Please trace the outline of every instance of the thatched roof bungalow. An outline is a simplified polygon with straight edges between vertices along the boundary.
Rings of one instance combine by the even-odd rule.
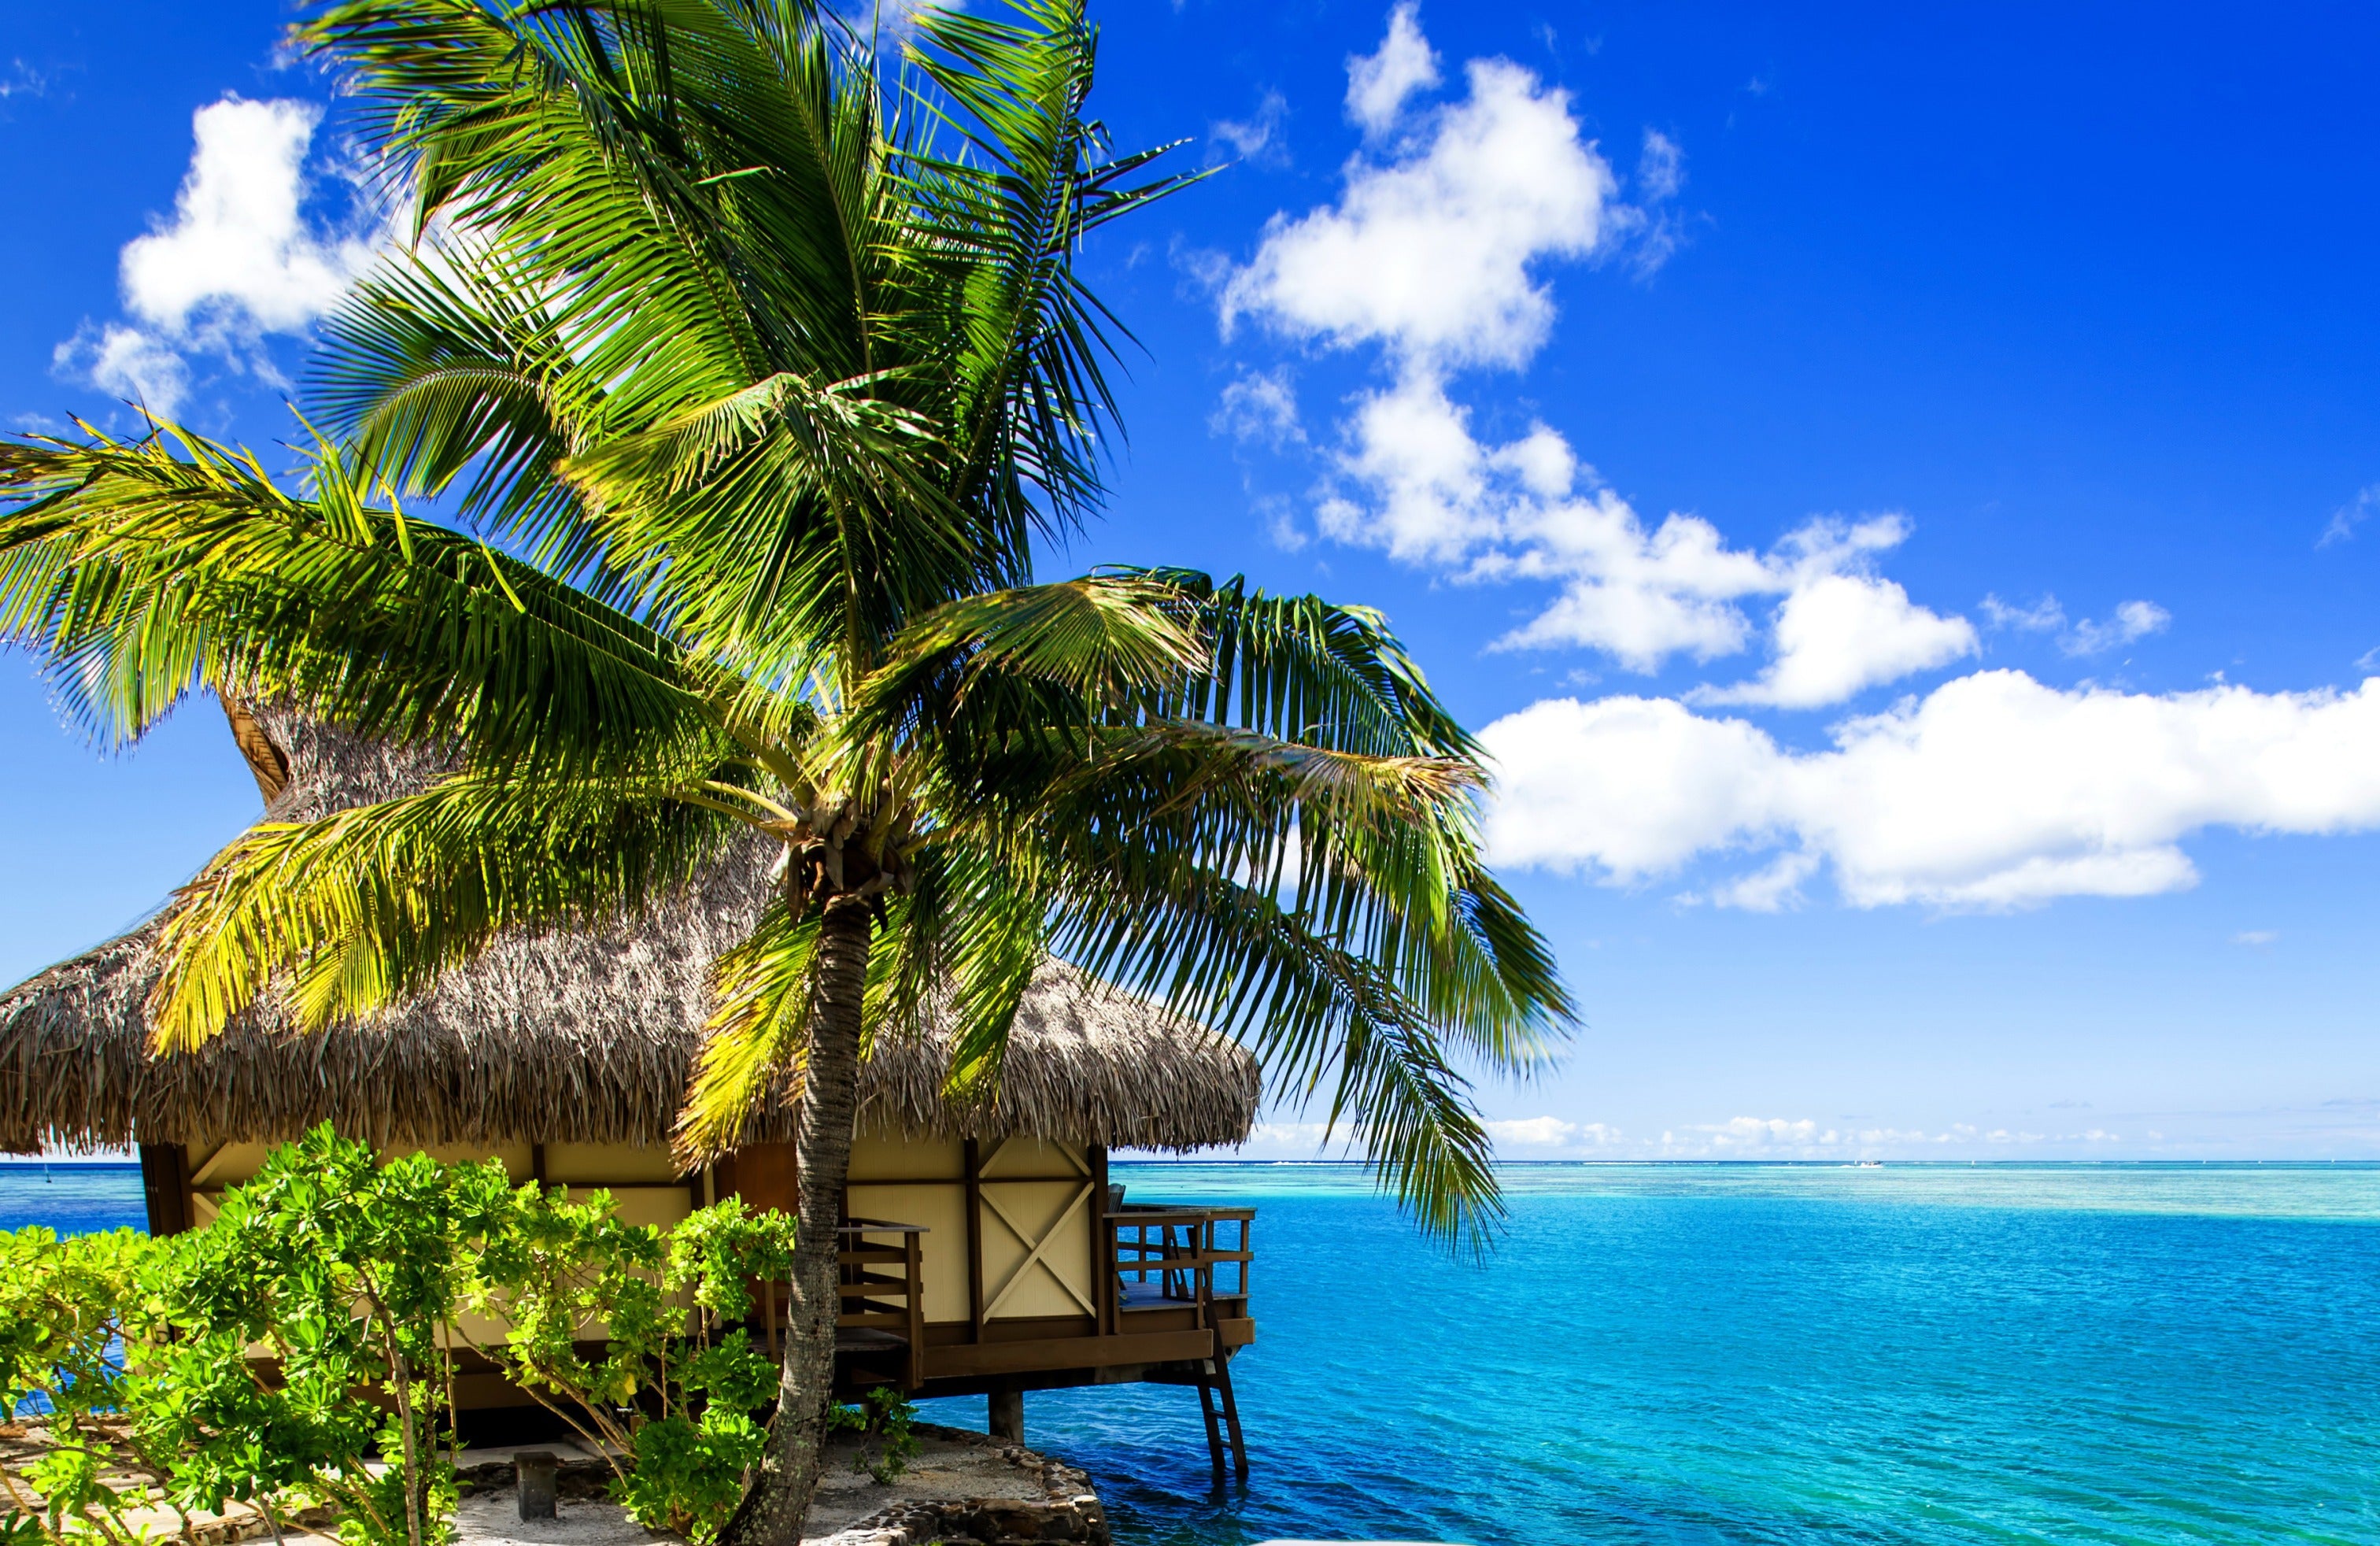
[[[781,1101],[759,1113],[748,1147],[704,1172],[679,1175],[667,1145],[705,1016],[710,963],[749,927],[764,905],[766,854],[756,846],[722,859],[682,896],[641,919],[506,940],[370,1026],[292,1035],[269,1007],[246,1016],[197,1053],[151,1058],[143,1006],[156,972],[154,922],[41,973],[0,997],[0,1150],[136,1146],[141,1153],[153,1229],[202,1226],[221,1188],[251,1174],[266,1149],[321,1122],[382,1147],[503,1158],[518,1179],[613,1190],[629,1217],[665,1224],[718,1195],[791,1208],[793,1108]],[[1130,1265],[1144,1236],[1214,1243],[1215,1218],[1172,1229],[1118,1203],[1105,1174],[1110,1147],[1188,1150],[1244,1140],[1260,1098],[1254,1061],[1233,1042],[1052,959],[1027,992],[995,1099],[954,1105],[941,1094],[948,1042],[937,1035],[880,1045],[865,1066],[847,1214],[906,1226],[865,1236],[910,1257],[912,1292],[859,1302],[850,1315],[878,1330],[895,1312],[900,1382],[932,1392],[1111,1380],[1212,1358],[1251,1337],[1241,1262],[1219,1305],[1211,1265],[1192,1298],[1163,1300]],[[232,712],[233,731],[275,820],[304,820],[418,786],[436,770],[432,753],[359,741],[285,711]],[[854,1378],[881,1377],[880,1358]]]

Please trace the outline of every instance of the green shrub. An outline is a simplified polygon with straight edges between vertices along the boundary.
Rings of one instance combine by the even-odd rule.
[[[175,1454],[171,1489],[182,1506],[219,1509],[231,1498],[270,1508],[288,1495],[337,1505],[347,1546],[443,1546],[455,1490],[452,1459],[453,1323],[473,1284],[472,1257],[506,1220],[513,1192],[499,1163],[444,1165],[419,1154],[382,1163],[370,1146],[338,1138],[325,1126],[273,1151],[249,1183],[226,1190],[213,1224],[173,1239],[157,1283],[162,1319],[176,1333],[127,1384],[132,1425],[155,1452]],[[251,1373],[252,1351],[271,1359],[271,1378]],[[443,1412],[449,1453],[438,1453]]]
[[[510,1325],[510,1338],[484,1348],[517,1383],[603,1453],[633,1455],[633,1467],[613,1461],[613,1494],[638,1523],[708,1543],[725,1527],[765,1452],[765,1431],[754,1417],[776,1399],[775,1361],[752,1346],[741,1323],[751,1311],[750,1281],[784,1282],[791,1270],[795,1222],[779,1212],[752,1213],[732,1198],[691,1214],[662,1238],[657,1230],[618,1223],[607,1193],[574,1204],[560,1188],[524,1187],[514,1195],[511,1214],[480,1256],[474,1308]],[[582,1351],[601,1327],[601,1353]]]
[[[134,1231],[121,1231],[60,1239],[53,1231],[36,1227],[0,1235],[0,1418],[26,1416],[46,1428],[54,1447],[20,1472],[0,1471],[0,1546],[25,1546],[75,1537],[123,1541],[138,1533],[128,1516],[156,1502],[168,1467],[128,1430],[120,1412],[128,1379],[127,1352],[145,1346],[146,1284],[159,1254],[156,1242]]]
[[[65,1239],[40,1228],[0,1235],[0,1412],[35,1411],[55,1443],[32,1467],[0,1474],[0,1546],[57,1546],[70,1540],[134,1546],[132,1512],[162,1499],[178,1512],[246,1501],[275,1522],[305,1505],[334,1504],[346,1546],[445,1546],[457,1491],[453,1461],[455,1352],[474,1345],[613,1460],[614,1494],[639,1523],[708,1543],[730,1518],[766,1448],[759,1418],[776,1398],[776,1364],[747,1336],[752,1284],[790,1276],[794,1221],[731,1200],[696,1212],[669,1235],[619,1222],[608,1194],[572,1203],[562,1187],[513,1187],[496,1162],[447,1165],[419,1155],[390,1161],[322,1127],[274,1150],[251,1182],[226,1190],[212,1225],[163,1240],[128,1232]],[[504,1340],[475,1345],[461,1323],[466,1311],[495,1317],[510,1329]]]
[[[868,1475],[880,1485],[889,1485],[905,1470],[908,1462],[923,1447],[913,1432],[917,1407],[890,1386],[880,1386],[867,1394],[859,1406],[838,1405],[829,1412],[829,1431],[856,1430],[861,1437],[853,1463],[853,1470]]]

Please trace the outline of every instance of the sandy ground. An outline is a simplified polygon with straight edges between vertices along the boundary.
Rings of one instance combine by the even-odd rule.
[[[638,1527],[620,1506],[601,1496],[608,1471],[595,1455],[565,1440],[517,1445],[553,1453],[566,1466],[555,1519],[525,1521],[518,1517],[516,1491],[510,1481],[512,1447],[468,1450],[456,1457],[465,1473],[481,1479],[464,1496],[456,1515],[458,1546],[646,1546],[676,1539]],[[895,1503],[966,1499],[1038,1500],[1045,1495],[1038,1469],[1012,1463],[1001,1447],[930,1430],[920,1434],[921,1448],[900,1478],[881,1485],[853,1463],[859,1451],[848,1436],[832,1445],[803,1540],[820,1542]],[[221,1520],[210,1516],[200,1521],[200,1537],[211,1543],[270,1538],[261,1519],[244,1505],[233,1503]],[[286,1546],[337,1546],[334,1536],[294,1527],[285,1530]],[[0,1428],[0,1447],[28,1451],[40,1446],[42,1434]],[[152,1525],[171,1533],[179,1522],[159,1511]]]
[[[893,1483],[881,1485],[852,1465],[857,1451],[847,1439],[832,1447],[805,1529],[804,1541],[824,1542],[840,1531],[897,1503],[985,1498],[1036,1500],[1044,1496],[1038,1474],[1007,1462],[1000,1450],[956,1439],[922,1434],[920,1452]],[[457,1546],[639,1546],[675,1539],[638,1527],[617,1504],[597,1498],[562,1497],[554,1521],[519,1520],[516,1491],[510,1484],[481,1486],[463,1501],[456,1516]],[[509,1450],[466,1452],[463,1460],[509,1464]],[[577,1453],[564,1443],[520,1446],[547,1449],[570,1459]]]

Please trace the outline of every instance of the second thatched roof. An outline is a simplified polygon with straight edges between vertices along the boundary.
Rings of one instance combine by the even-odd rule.
[[[296,1037],[268,1014],[245,1017],[198,1053],[149,1058],[144,1003],[156,973],[154,923],[42,972],[0,997],[0,1150],[287,1138],[322,1121],[376,1143],[585,1142],[660,1145],[668,1141],[709,1005],[708,968],[759,917],[767,883],[757,854],[718,863],[685,895],[632,923],[504,940],[427,993],[362,1027]],[[941,1035],[880,1044],[862,1072],[861,1124],[924,1135],[1005,1135],[1180,1150],[1242,1141],[1252,1126],[1260,1090],[1254,1060],[1232,1041],[1051,959],[1035,980],[1017,1018],[995,1100],[956,1105],[941,1096],[949,1046]],[[362,743],[290,713],[234,714],[234,729],[276,820],[306,819],[419,785],[431,767],[422,753]],[[752,1141],[790,1141],[795,1111],[774,1101],[754,1121]]]

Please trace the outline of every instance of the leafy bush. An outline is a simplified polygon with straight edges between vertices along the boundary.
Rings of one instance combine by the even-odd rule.
[[[32,1418],[47,1429],[53,1447],[18,1476],[0,1467],[0,1544],[17,1546],[81,1535],[125,1541],[137,1533],[127,1516],[155,1503],[168,1469],[124,1424],[119,1412],[128,1378],[127,1349],[141,1345],[145,1283],[158,1253],[155,1241],[134,1231],[121,1231],[60,1239],[53,1231],[36,1227],[0,1235],[0,1418]]]
[[[854,1430],[861,1436],[852,1468],[870,1477],[880,1485],[891,1485],[905,1469],[908,1462],[923,1447],[913,1432],[917,1407],[890,1386],[880,1386],[868,1393],[859,1406],[838,1405],[830,1411],[829,1432]]]
[[[662,1239],[656,1230],[619,1223],[605,1193],[575,1204],[561,1191],[527,1187],[515,1194],[513,1216],[481,1256],[475,1307],[510,1326],[509,1339],[486,1347],[517,1383],[605,1454],[633,1455],[633,1468],[614,1461],[613,1495],[639,1523],[707,1543],[726,1525],[765,1452],[765,1431],[755,1417],[776,1399],[775,1361],[752,1346],[742,1323],[751,1313],[751,1283],[782,1283],[791,1274],[795,1222],[779,1212],[751,1213],[734,1198],[693,1213]],[[601,1357],[581,1353],[601,1328]]]
[[[754,1285],[790,1276],[794,1221],[730,1200],[696,1212],[670,1234],[620,1223],[607,1193],[573,1203],[563,1187],[513,1187],[496,1162],[447,1165],[419,1155],[389,1161],[322,1127],[274,1151],[250,1183],[227,1190],[214,1223],[165,1240],[128,1232],[63,1240],[40,1228],[0,1235],[0,1414],[30,1410],[47,1425],[54,1446],[23,1473],[1,1472],[0,1546],[92,1538],[124,1546],[139,1534],[128,1515],[162,1498],[177,1511],[248,1501],[275,1521],[302,1505],[335,1504],[346,1546],[445,1546],[457,1491],[453,1459],[455,1352],[475,1346],[613,1461],[613,1491],[639,1523],[709,1542],[730,1518],[766,1448],[759,1418],[776,1398],[776,1365],[746,1333]],[[506,1332],[479,1342],[468,1334],[467,1314],[492,1317]]]
[[[370,1146],[336,1138],[325,1126],[273,1151],[251,1182],[226,1191],[213,1224],[172,1239],[157,1278],[158,1309],[174,1339],[151,1348],[125,1392],[133,1426],[157,1452],[174,1454],[173,1491],[182,1506],[218,1509],[230,1498],[269,1508],[289,1493],[338,1506],[346,1546],[443,1546],[456,1491],[452,1458],[453,1323],[473,1283],[472,1256],[507,1221],[513,1191],[499,1163],[444,1165],[419,1154],[382,1163]],[[249,1358],[269,1358],[271,1378],[256,1378]],[[439,1455],[442,1410],[450,1451]]]

